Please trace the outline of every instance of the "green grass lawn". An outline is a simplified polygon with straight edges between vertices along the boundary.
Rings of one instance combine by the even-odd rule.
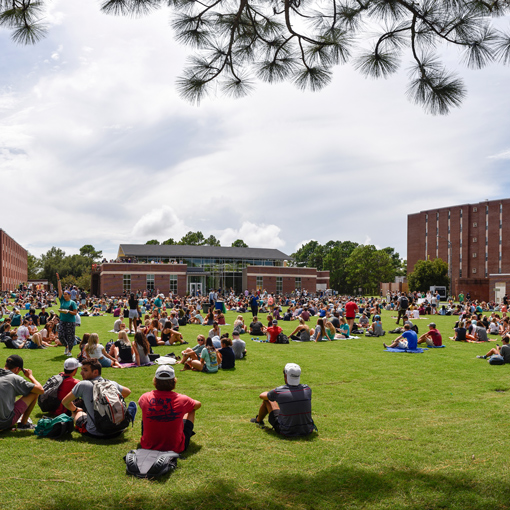
[[[389,509],[510,509],[510,489],[505,481],[510,463],[510,441],[507,437],[510,381],[510,366],[492,366],[474,356],[486,353],[487,345],[456,343],[448,340],[455,317],[434,317],[447,347],[418,354],[394,354],[383,351],[382,339],[364,339],[320,343],[279,345],[252,342],[249,335],[243,335],[249,353],[247,359],[236,362],[236,370],[210,374],[178,372],[177,390],[203,402],[197,414],[194,439],[175,473],[153,482],[126,477],[123,456],[139,444],[141,416],[122,439],[106,442],[83,438],[77,433],[60,442],[38,438],[30,431],[0,433],[0,461],[3,466],[0,478],[1,509],[65,509],[240,508],[311,509],[316,508]],[[282,369],[286,362],[296,362],[302,366],[302,378],[313,390],[313,417],[320,432],[305,439],[285,440],[248,422],[259,408],[258,394],[283,383]],[[21,352],[27,365],[41,383],[62,369],[64,360],[63,347]],[[105,369],[102,374],[132,389],[132,401],[151,388],[155,366],[121,370]],[[97,331],[104,345],[112,336],[113,317],[83,318],[78,334]],[[197,335],[209,329],[202,326],[180,328],[192,346]],[[392,312],[383,312],[383,328],[393,330]],[[154,351],[162,354],[183,349],[161,346]],[[416,321],[421,333],[427,330],[428,319]],[[279,323],[288,335],[297,323]],[[32,416],[34,422],[42,416],[37,406]],[[233,324],[236,313],[227,313],[227,321]],[[4,359],[14,350],[1,349]],[[387,343],[397,336],[387,334],[384,339]],[[233,325],[221,328],[231,333]]]

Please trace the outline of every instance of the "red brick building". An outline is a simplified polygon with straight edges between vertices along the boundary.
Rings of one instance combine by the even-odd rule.
[[[158,290],[166,294],[170,292],[181,295],[199,293],[205,294],[212,288],[226,290],[232,289],[237,293],[246,290],[264,289],[273,293],[290,293],[296,290],[305,290],[312,293],[329,288],[329,271],[318,271],[313,268],[298,268],[288,267],[287,262],[291,258],[278,250],[271,249],[173,245],[127,245],[120,245],[117,262],[94,265],[92,271],[91,293],[95,295],[119,295],[127,292],[149,290]]]
[[[27,260],[28,252],[3,230],[0,228],[0,290],[14,290],[21,283],[26,283],[28,278]]]
[[[473,299],[500,301],[506,291],[506,283],[510,281],[510,199],[503,199],[470,204],[466,204],[430,210],[408,215],[408,247],[407,251],[408,273],[412,272],[417,261],[440,258],[448,262],[451,279],[452,293],[458,295],[461,291],[465,294],[470,293]]]

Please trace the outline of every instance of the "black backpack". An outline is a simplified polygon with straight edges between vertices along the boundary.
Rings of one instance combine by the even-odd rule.
[[[282,332],[277,336],[276,341],[276,343],[279,344],[289,344],[289,341],[288,336]]]
[[[60,387],[64,379],[62,375],[57,375],[50,377],[44,385],[44,394],[38,396],[38,403],[41,410],[46,413],[50,413],[55,412],[60,405],[61,401],[57,395]]]
[[[403,296],[401,299],[400,304],[400,308],[403,309],[407,309],[409,305],[409,301],[407,297]]]
[[[129,451],[124,458],[126,465],[126,474],[140,478],[156,478],[176,469],[177,465],[178,454],[172,451],[167,452],[152,450],[139,449]]]

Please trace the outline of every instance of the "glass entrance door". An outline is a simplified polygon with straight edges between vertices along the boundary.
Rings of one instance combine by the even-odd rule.
[[[192,296],[202,295],[202,283],[194,282],[190,282],[189,287],[189,291]]]

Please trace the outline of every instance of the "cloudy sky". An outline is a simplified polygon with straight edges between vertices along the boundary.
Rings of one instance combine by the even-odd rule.
[[[365,80],[349,64],[336,68],[332,84],[319,93],[302,92],[290,85],[259,85],[251,95],[238,101],[218,96],[205,99],[198,108],[179,98],[174,85],[190,50],[174,42],[168,11],[162,10],[144,19],[116,18],[100,14],[98,1],[53,0],[45,21],[51,26],[48,37],[34,47],[13,45],[8,30],[0,30],[0,169],[2,180],[2,211],[0,227],[36,256],[56,245],[73,254],[84,244],[92,244],[109,258],[115,256],[119,244],[179,238],[190,230],[218,237],[224,246],[241,237],[252,247],[274,247],[290,254],[304,241],[350,240],[382,247],[393,246],[405,257],[407,215],[425,209],[510,196],[510,68],[495,64],[481,71],[470,71],[457,64],[458,54],[447,53],[445,62],[463,76],[469,93],[462,107],[446,117],[431,117],[406,99],[406,69],[386,81]]]

